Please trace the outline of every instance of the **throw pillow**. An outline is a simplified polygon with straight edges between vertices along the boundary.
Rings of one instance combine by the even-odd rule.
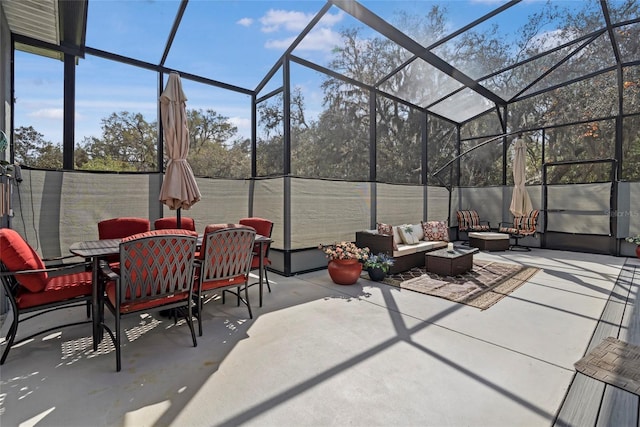
[[[389,224],[381,223],[377,223],[377,230],[378,234],[389,235],[393,235],[393,227]]]
[[[414,226],[409,224],[406,224],[399,227],[399,232],[401,237],[405,244],[411,245],[419,243],[420,240],[418,231]]]
[[[393,250],[397,250],[398,248],[397,246],[399,241],[399,237],[396,237],[395,228],[389,224],[381,223],[377,223],[377,230],[378,234],[384,235],[388,235],[392,236]]]
[[[443,241],[450,242],[447,224],[443,221],[423,221],[422,225],[424,232],[425,240],[434,241]]]
[[[400,232],[399,233],[400,226],[393,226],[394,246],[394,250],[397,250],[398,248],[398,244],[402,244],[404,242],[401,237]]]
[[[424,240],[424,231],[421,223],[416,223],[418,224],[413,224],[414,231],[415,231],[418,238],[418,240]]]

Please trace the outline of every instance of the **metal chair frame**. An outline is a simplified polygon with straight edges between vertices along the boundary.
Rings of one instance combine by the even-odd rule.
[[[192,309],[194,274],[193,268],[197,237],[190,234],[156,234],[152,231],[133,236],[120,244],[120,274],[116,274],[106,262],[102,262],[101,271],[106,279],[115,283],[115,299],[113,303],[108,295],[104,298],[104,304],[115,317],[115,334],[101,318],[102,327],[108,332],[116,349],[117,372],[121,370],[121,341],[122,333],[121,318],[130,314],[157,309],[180,309],[190,329],[194,348],[197,346]],[[131,309],[122,310],[131,304]],[[176,317],[179,310],[173,310]]]
[[[249,218],[244,218],[239,220],[239,224],[255,228],[256,223],[255,220],[261,223],[270,222],[269,232],[264,234],[258,233],[270,238],[273,230],[273,222],[260,218],[251,217]],[[264,245],[263,254],[263,260],[268,260],[268,257],[270,249],[270,243],[261,244],[259,243],[255,243],[253,253],[254,259],[259,259],[260,255],[260,251]],[[263,269],[264,277],[267,287],[269,294],[271,291],[270,284],[268,276],[266,265]],[[260,284],[260,281],[250,283],[249,286]],[[260,299],[259,303],[262,307],[262,299]],[[255,268],[251,269],[255,271]]]
[[[200,258],[196,264],[198,268],[195,289],[195,296],[198,302],[198,308],[196,316],[199,324],[199,335],[202,335],[202,320],[203,302],[207,294],[216,291],[222,291],[223,304],[225,292],[229,292],[237,296],[238,306],[241,302],[246,305],[249,313],[249,318],[253,318],[248,291],[248,283],[253,255],[253,250],[256,233],[251,227],[234,227],[205,232],[203,239]],[[241,296],[244,290],[244,298]]]
[[[2,283],[5,295],[8,299],[10,304],[13,318],[6,339],[5,348],[0,359],[0,365],[4,364],[11,348],[14,346],[27,341],[37,336],[66,327],[79,325],[92,322],[91,317],[91,294],[84,295],[68,299],[48,303],[25,308],[19,308],[16,298],[19,290],[21,286],[16,276],[28,274],[43,273],[61,273],[65,271],[83,269],[89,268],[91,264],[87,262],[58,266],[41,269],[11,271],[6,267],[4,263],[0,262],[0,279]],[[56,325],[21,338],[16,341],[18,327],[20,323],[57,310],[75,307],[86,305],[88,320],[67,323]],[[61,260],[64,258],[56,258],[56,260]]]
[[[499,231],[508,233],[512,237],[514,238],[514,244],[509,246],[509,250],[531,251],[531,247],[524,246],[519,244],[519,239],[530,236],[535,236],[537,233],[537,227],[539,215],[539,210],[532,210],[528,215],[514,217],[514,222],[503,222],[499,223]],[[534,221],[531,229],[524,229],[520,226],[526,219],[531,217],[534,214]],[[516,232],[509,231],[505,229],[516,229]]]

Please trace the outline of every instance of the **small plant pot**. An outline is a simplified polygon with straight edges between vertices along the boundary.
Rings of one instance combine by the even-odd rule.
[[[380,268],[376,267],[374,268],[368,268],[367,271],[369,276],[372,281],[381,281],[386,277],[386,273]]]

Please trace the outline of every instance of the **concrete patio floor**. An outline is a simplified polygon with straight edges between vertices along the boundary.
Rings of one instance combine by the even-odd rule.
[[[204,334],[193,348],[187,325],[159,317],[156,313],[127,319],[122,372],[115,372],[115,355],[109,339],[103,340],[97,353],[91,350],[90,324],[71,327],[13,349],[0,371],[0,426],[205,426],[230,425],[280,426],[417,426],[550,426],[574,375],[573,363],[582,357],[621,268],[627,258],[535,249],[530,252],[479,253],[476,258],[526,264],[541,269],[531,280],[485,311],[429,296],[361,279],[353,286],[333,285],[326,270],[289,277],[269,273],[273,293],[265,293],[264,307],[257,307],[258,287],[251,288],[255,319],[248,319],[245,306],[236,307],[234,299],[210,301],[204,308]],[[43,317],[43,322],[60,315],[83,317],[83,308]]]

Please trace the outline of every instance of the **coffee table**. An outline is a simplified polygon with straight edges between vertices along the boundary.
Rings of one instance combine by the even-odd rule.
[[[428,252],[425,253],[425,263],[426,271],[445,276],[453,276],[462,274],[472,269],[473,265],[473,254],[479,252],[479,248],[462,247],[456,245],[451,253],[446,248]]]

